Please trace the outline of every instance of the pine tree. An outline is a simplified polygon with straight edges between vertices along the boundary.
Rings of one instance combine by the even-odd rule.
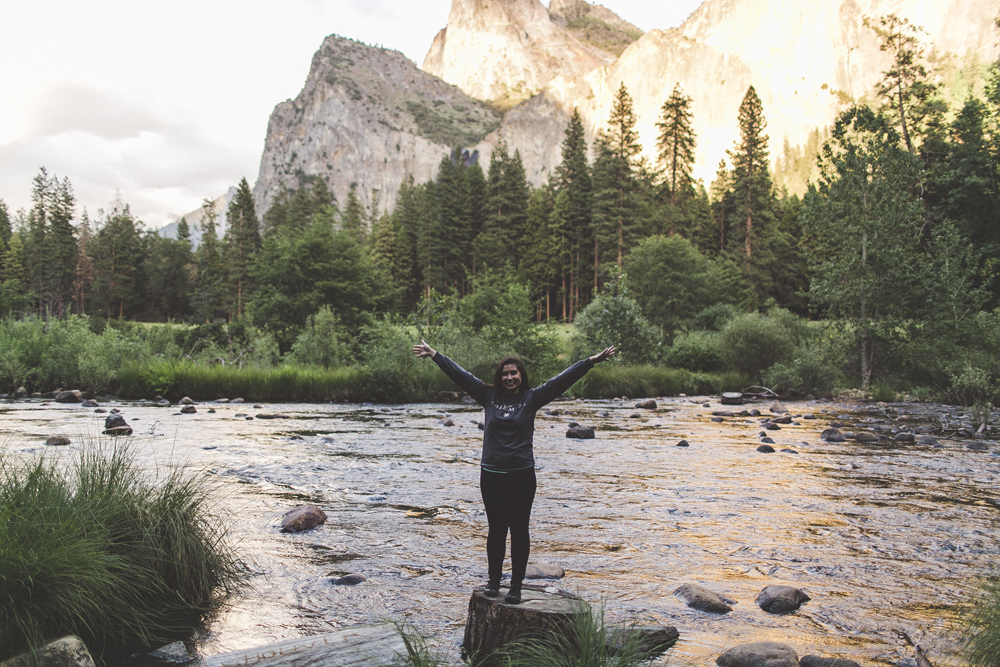
[[[8,241],[8,246],[4,258],[2,271],[0,271],[0,315],[11,316],[21,316],[30,306],[28,287],[29,275],[24,264],[24,249],[20,234],[13,232]]]
[[[222,304],[223,269],[216,226],[218,216],[212,199],[203,199],[202,212],[200,221],[201,241],[195,257],[197,270],[196,287],[191,299],[196,318],[208,322],[214,318]]]
[[[76,229],[77,235],[77,248],[74,277],[73,296],[76,312],[82,315],[86,314],[86,309],[94,279],[94,269],[90,256],[86,252],[92,236],[92,226],[86,209],[83,210],[81,220]]]
[[[50,182],[49,199],[48,228],[44,239],[47,261],[49,265],[45,279],[45,291],[49,311],[59,318],[68,313],[72,300],[78,245],[72,220],[75,216],[75,198],[68,178],[64,177],[61,181],[54,177]]]
[[[725,252],[727,237],[727,225],[730,209],[727,205],[727,200],[731,198],[732,176],[723,158],[718,166],[715,180],[711,183],[711,195],[713,216],[715,220],[717,229],[716,238],[718,242],[701,250],[710,252],[716,248],[720,254]]]
[[[103,310],[108,320],[115,316],[122,320],[127,315],[131,317],[140,301],[138,266],[141,255],[141,243],[134,219],[127,205],[118,197],[101,227],[90,240],[87,251],[91,258],[95,272],[92,295],[92,302],[95,308]]]
[[[341,225],[343,229],[348,230],[353,233],[359,242],[363,241],[366,233],[365,226],[365,211],[357,196],[356,187],[353,183],[349,189],[345,208],[341,216]]]
[[[596,247],[592,238],[594,225],[594,186],[588,161],[584,130],[578,110],[574,108],[574,112],[566,129],[562,149],[562,162],[556,168],[556,182],[560,191],[567,195],[561,205],[557,199],[555,206],[558,210],[561,245],[566,255],[561,277],[562,319],[570,322],[583,305],[579,303],[579,286],[580,276],[587,272],[586,260],[582,258],[581,248]]]
[[[0,201],[0,251],[5,252],[9,246],[9,242],[12,234],[12,229],[8,206],[1,198]]]
[[[683,94],[678,82],[674,88],[670,98],[663,105],[661,111],[661,120],[656,124],[660,131],[657,142],[659,164],[666,170],[671,206],[677,206],[678,193],[687,193],[693,184],[692,170],[695,158],[696,135],[692,126],[692,114],[690,110],[691,98]]]
[[[247,181],[244,177],[237,187],[237,191],[227,210],[227,220],[228,226],[225,238],[224,250],[229,286],[233,293],[235,304],[236,317],[242,317],[245,302],[249,299],[251,264],[254,256],[261,248],[261,237],[252,194]]]
[[[766,124],[760,99],[751,85],[739,109],[740,140],[728,154],[733,164],[733,180],[732,187],[735,193],[735,205],[741,220],[745,220],[744,239],[746,257],[751,258],[753,253],[754,221],[758,221],[757,234],[761,233],[760,224],[770,213],[769,208],[771,200],[771,182],[768,170],[768,136],[763,133]]]

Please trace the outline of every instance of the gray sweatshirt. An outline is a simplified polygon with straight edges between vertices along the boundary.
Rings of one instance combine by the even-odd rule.
[[[432,358],[447,376],[485,408],[484,436],[481,466],[489,470],[507,472],[533,468],[535,463],[533,455],[533,439],[535,414],[541,408],[555,399],[567,390],[593,367],[594,363],[588,358],[575,364],[542,385],[512,396],[503,391],[488,385],[468,372],[448,357],[439,352]]]

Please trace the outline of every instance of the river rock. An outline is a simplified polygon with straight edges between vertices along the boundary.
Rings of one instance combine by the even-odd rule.
[[[681,585],[674,591],[674,595],[686,603],[688,607],[701,611],[713,613],[724,614],[732,611],[732,607],[719,595],[699,585],[687,583]]]
[[[896,434],[893,438],[894,441],[901,442],[915,442],[915,436],[911,433],[901,432]]]
[[[156,401],[156,405],[160,407],[169,407],[171,404],[169,400],[163,399],[159,399],[161,400]]]
[[[221,403],[225,404],[230,402],[228,398],[219,398],[212,401],[216,403]]]
[[[35,655],[27,652],[0,663],[0,667],[95,667],[95,663],[84,642],[76,636],[69,635],[58,639],[43,646],[35,651]]]
[[[330,583],[333,585],[338,585],[355,586],[365,581],[365,578],[359,574],[350,574],[332,579]]]
[[[738,645],[724,652],[715,660],[720,667],[799,667],[798,658],[796,652],[786,645],[765,641]]]
[[[54,400],[59,403],[80,403],[83,401],[82,394],[79,390],[72,390],[70,391],[62,391],[55,395]]]
[[[650,398],[642,400],[635,404],[635,408],[644,409],[656,409],[657,405],[656,401]]]
[[[721,417],[712,417],[709,421],[719,423],[724,422],[724,419]]]
[[[856,662],[842,658],[836,658],[822,657],[814,655],[805,655],[799,661],[799,667],[860,667],[860,665]]]
[[[638,649],[638,653],[642,654],[648,659],[662,653],[675,644],[679,636],[678,630],[674,626],[655,625],[628,627],[614,633],[607,639],[607,645],[613,653],[619,653],[627,643],[632,643]]]
[[[28,392],[25,387],[21,386],[16,389],[15,394],[15,398],[24,398],[28,396]]]
[[[124,418],[119,414],[109,414],[105,421],[105,425],[104,434],[114,436],[127,436],[132,434],[133,430],[126,422]]]
[[[195,406],[191,404],[186,404],[181,407],[180,412],[183,414],[194,414],[198,412]]]
[[[561,579],[565,576],[565,572],[562,567],[555,565],[543,563],[537,564],[529,564],[526,569],[525,579]]]
[[[789,448],[784,448],[780,450],[783,453],[796,454],[797,456],[798,452],[796,450]]]
[[[595,429],[591,427],[578,426],[573,428],[568,429],[565,436],[568,438],[591,439],[595,437]]]
[[[868,432],[860,432],[855,435],[855,440],[859,442],[869,443],[876,442],[880,439],[878,437],[876,434]]]
[[[171,662],[181,664],[189,662],[194,659],[188,652],[183,642],[177,641],[166,645],[149,653],[150,656]]]
[[[802,415],[802,419],[811,420],[815,420],[816,416],[812,413],[806,413]]]
[[[771,438],[767,436],[764,436],[759,439],[759,443],[771,445],[775,444],[775,441]]]
[[[773,422],[768,421],[762,423],[760,426],[766,430],[781,430],[779,425]]]
[[[774,447],[769,444],[764,443],[766,444],[762,444],[756,448],[756,451],[763,453],[774,453],[775,451]]]
[[[102,408],[98,408],[94,410],[95,415],[96,414],[104,414],[108,412],[106,409]]]
[[[316,505],[308,504],[298,507],[288,512],[283,516],[281,524],[281,532],[291,533],[294,532],[301,532],[323,524],[327,521],[327,516],[323,510]]]
[[[774,414],[786,414],[790,411],[778,401],[776,401],[769,406],[769,411]]]
[[[450,418],[446,418],[438,421],[438,424],[443,426],[450,427],[455,425],[454,421]]]
[[[549,409],[544,412],[544,414],[551,416],[558,416],[563,413],[558,409]]]
[[[288,416],[283,414],[277,413],[262,413],[257,415],[256,414],[256,419],[262,419],[266,420],[271,419],[285,419],[289,418]]]
[[[45,443],[46,446],[67,446],[71,444],[71,440],[67,436],[61,435],[53,435],[48,438]]]
[[[836,428],[827,428],[821,434],[821,440],[828,442],[844,442],[845,439],[842,433]]]
[[[685,439],[681,439],[675,446],[680,447],[688,447],[690,446],[689,442]]]
[[[188,405],[196,403],[190,398],[186,396],[179,401],[179,403],[183,405]]]
[[[966,447],[968,450],[980,452],[985,452],[990,450],[987,444],[982,442],[973,442],[967,444]]]
[[[235,398],[230,400],[230,403],[243,403],[245,399],[241,398]]]
[[[917,442],[918,445],[927,446],[935,446],[939,445],[939,441],[931,436],[922,436]]]
[[[207,413],[211,414],[215,414],[216,412],[217,411],[213,408],[209,408],[207,411]]]
[[[741,405],[743,402],[743,397],[742,393],[734,392],[726,392],[721,395],[720,400],[721,404],[726,405]]]
[[[748,415],[754,417],[758,417],[762,414],[761,413],[758,409],[754,408],[748,411]]]
[[[81,407],[91,407],[93,408],[100,407],[98,402],[93,399],[88,399],[81,404]]]
[[[792,612],[811,599],[805,592],[792,586],[780,585],[769,585],[760,592],[755,600],[756,604],[764,611],[774,614],[784,614]]]
[[[789,415],[785,415],[781,417],[773,417],[769,419],[769,422],[776,424],[792,424],[792,417]]]

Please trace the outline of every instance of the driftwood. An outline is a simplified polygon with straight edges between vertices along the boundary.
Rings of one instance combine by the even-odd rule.
[[[568,634],[577,614],[591,614],[589,605],[577,596],[555,588],[525,584],[522,590],[522,602],[516,606],[504,602],[504,589],[497,598],[485,597],[483,588],[476,588],[471,596],[463,644],[464,654],[476,665],[487,665],[497,661],[493,653],[503,645],[516,640],[543,636],[549,632]]]
[[[395,625],[387,623],[376,625],[355,627],[305,638],[293,639],[253,649],[212,656],[196,663],[197,667],[319,667],[334,665],[338,667],[388,667],[405,665],[406,648],[399,631]]]

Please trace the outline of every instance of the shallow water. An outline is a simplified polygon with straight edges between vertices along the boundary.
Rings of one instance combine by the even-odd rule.
[[[608,617],[677,626],[682,640],[661,662],[710,666],[721,651],[740,643],[769,640],[789,644],[799,653],[848,657],[864,664],[915,664],[903,632],[918,642],[935,664],[955,661],[949,625],[1000,549],[1000,447],[989,441],[989,452],[969,451],[966,440],[941,440],[942,449],[899,443],[823,443],[818,434],[834,420],[854,429],[892,424],[864,404],[789,403],[793,415],[814,412],[818,418],[768,432],[778,450],[789,446],[799,453],[758,454],[758,417],[710,421],[711,410],[736,410],[709,399],[667,398],[656,411],[636,410],[631,401],[564,401],[551,405],[567,414],[537,417],[538,491],[532,517],[532,562],[561,565],[568,574],[558,585],[606,608]],[[456,663],[471,589],[485,581],[485,517],[477,489],[481,409],[459,404],[376,405],[316,404],[201,404],[194,415],[134,403],[109,401],[103,407],[119,407],[137,434],[131,438],[138,457],[152,467],[190,465],[218,482],[220,511],[228,515],[239,552],[255,564],[251,587],[241,592],[187,641],[190,647],[207,656],[377,620],[408,618]],[[97,439],[105,416],[82,407],[21,401],[0,406],[0,442],[11,452],[73,456],[82,442]],[[756,594],[769,584],[789,584],[804,589],[813,599],[792,615],[771,616],[754,605]],[[682,582],[698,583],[740,603],[724,617],[690,610],[672,594]],[[281,514],[304,502],[318,503],[330,516],[325,526],[293,536],[279,533]],[[594,440],[565,439],[567,421],[598,427]],[[53,433],[68,434],[75,444],[57,450],[41,444]],[[360,573],[367,581],[355,587],[331,585],[332,577]],[[931,406],[898,406],[916,427]],[[235,414],[282,413],[288,419],[247,420]],[[456,422],[452,428],[438,424],[447,413]],[[691,447],[674,446],[683,437]]]

